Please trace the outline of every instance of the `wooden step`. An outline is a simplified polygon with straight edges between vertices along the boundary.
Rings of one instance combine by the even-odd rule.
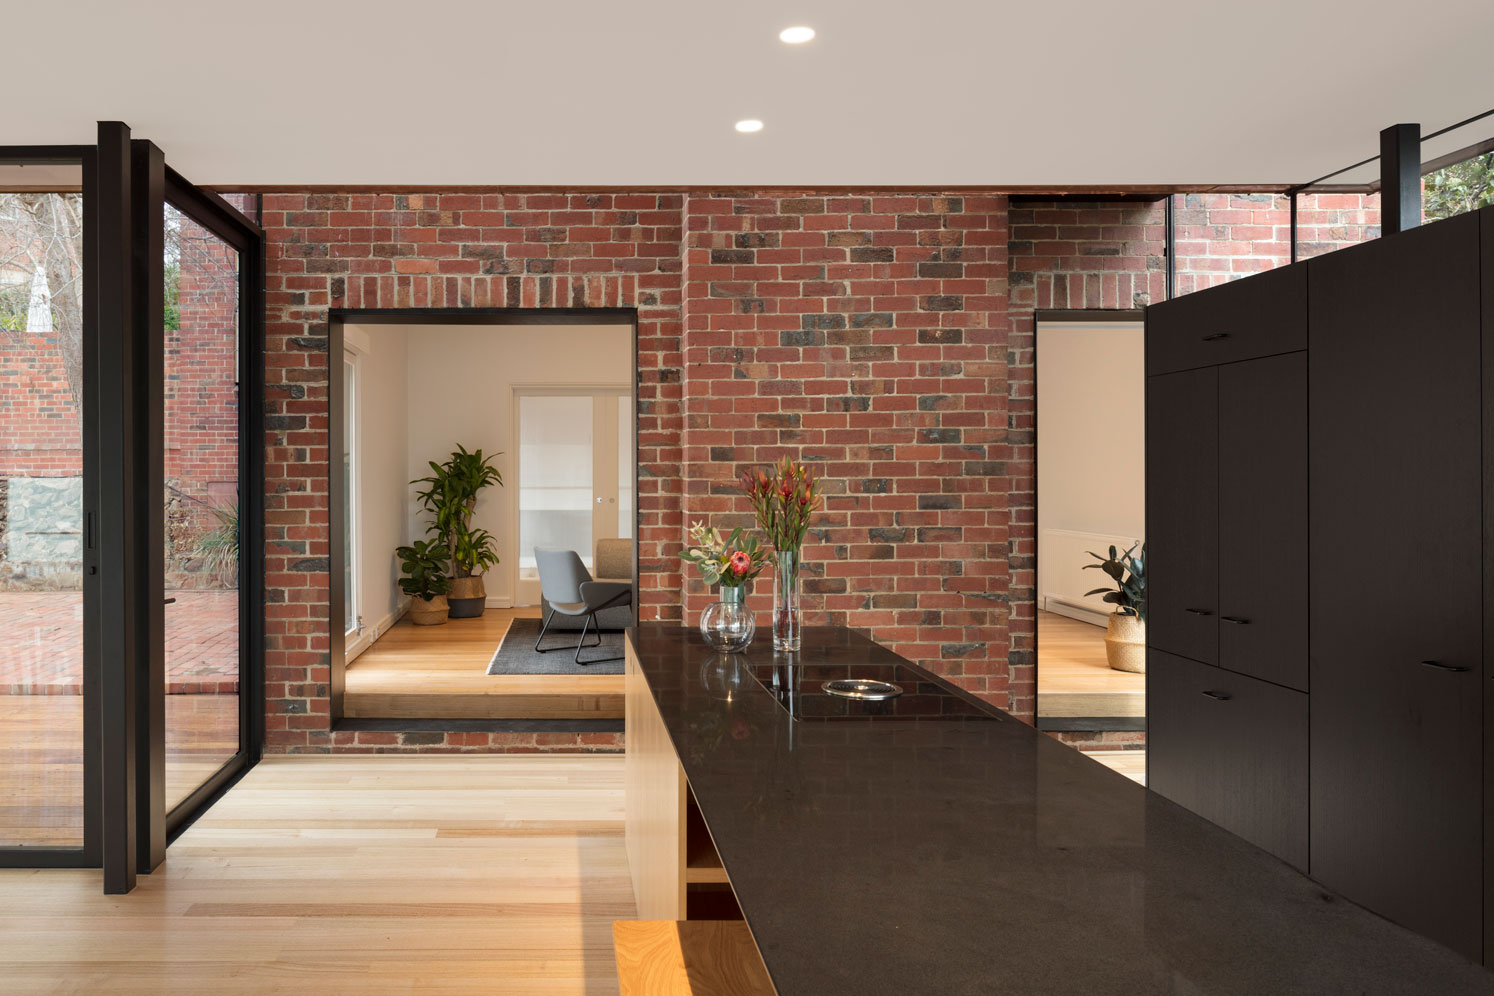
[[[621,996],[775,996],[775,991],[748,928],[743,921],[656,921],[620,920],[612,924]]]
[[[533,610],[489,609],[481,618],[454,620],[436,627],[417,627],[404,619],[388,630],[377,642],[346,667],[343,715],[349,718],[438,719],[618,719],[624,716],[624,677],[620,675],[487,675],[485,669],[514,617],[532,615]]]

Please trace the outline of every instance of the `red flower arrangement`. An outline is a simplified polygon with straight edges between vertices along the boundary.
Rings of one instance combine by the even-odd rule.
[[[752,505],[759,525],[777,551],[799,550],[808,529],[811,517],[821,506],[820,481],[808,467],[785,458],[778,463],[771,475],[761,472],[744,474],[742,486]]]

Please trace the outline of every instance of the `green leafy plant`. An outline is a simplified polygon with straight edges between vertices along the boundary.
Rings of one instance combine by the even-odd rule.
[[[204,560],[210,570],[226,579],[236,579],[238,574],[240,525],[240,506],[236,501],[228,506],[207,506],[217,522],[216,526],[197,539],[196,551]]]
[[[719,530],[698,522],[692,524],[690,531],[691,546],[678,555],[684,560],[697,566],[707,584],[728,587],[738,587],[754,580],[769,561],[770,553],[754,535],[744,533],[741,527],[735,528],[725,539]]]
[[[396,551],[404,575],[399,582],[401,590],[408,594],[428,601],[436,596],[445,594],[450,589],[450,581],[446,574],[448,559],[446,548],[436,540],[416,540],[412,545],[398,547]]]
[[[468,451],[460,443],[447,460],[441,463],[430,461],[431,475],[411,482],[425,487],[416,494],[431,519],[426,532],[446,549],[446,558],[459,579],[479,574],[499,563],[495,538],[485,529],[472,529],[471,522],[480,492],[490,486],[503,484],[500,472],[491,463],[498,454],[485,457],[482,450]]]
[[[1111,545],[1108,550],[1108,558],[1089,552],[1099,563],[1085,564],[1083,569],[1101,569],[1111,580],[1114,586],[1097,588],[1085,593],[1086,597],[1102,594],[1103,601],[1117,606],[1117,614],[1135,616],[1145,623],[1147,611],[1145,573],[1145,543],[1131,547],[1123,553],[1118,553],[1117,547]]]

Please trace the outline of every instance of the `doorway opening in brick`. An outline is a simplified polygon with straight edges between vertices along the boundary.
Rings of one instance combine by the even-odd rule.
[[[397,732],[403,744],[419,733],[450,743],[449,733],[538,732],[615,734],[623,726],[621,662],[578,666],[573,663],[582,625],[589,627],[582,661],[620,654],[621,629],[637,618],[637,314],[631,309],[400,309],[334,312],[329,316],[330,504],[330,701],[334,731],[358,730],[358,742]],[[449,615],[403,591],[399,548],[426,541],[447,578],[459,572],[420,492],[430,486],[413,483],[463,451],[482,454],[501,478],[480,491],[470,526],[488,536],[496,562],[476,567],[480,591],[467,582],[448,593]],[[615,610],[599,614],[600,637],[589,619],[555,619],[543,645],[562,652],[529,653],[545,612],[534,547],[573,549],[592,576],[619,578],[630,593]]]

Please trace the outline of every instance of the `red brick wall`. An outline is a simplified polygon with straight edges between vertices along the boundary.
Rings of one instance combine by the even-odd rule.
[[[21,476],[57,477],[81,474],[81,410],[71,393],[65,376],[60,345],[56,335],[0,331],[0,427],[0,477]]]
[[[266,194],[262,219],[268,235],[267,315],[266,596],[268,750],[458,750],[617,749],[621,738],[616,734],[354,733],[329,731],[328,518],[327,308],[494,307],[629,307],[638,309],[641,616],[646,619],[679,619],[680,460],[681,194],[574,194],[505,195]]]
[[[168,533],[167,587],[221,587],[225,580],[207,572],[195,549],[196,539],[219,524],[211,508],[230,508],[238,499],[238,456],[238,260],[236,251],[205,229],[173,210],[170,214],[179,247],[179,329],[165,331],[164,469],[167,483]]]
[[[1009,704],[1008,672],[1013,654],[1031,656],[1031,440],[1008,422],[1023,413],[1031,384],[1020,386],[1015,416],[1007,380],[1007,207],[1005,197],[890,194],[827,196],[693,195],[686,203],[685,334],[685,518],[750,524],[750,511],[735,482],[741,472],[787,456],[813,463],[825,479],[826,506],[805,548],[805,622],[852,626],[1003,706]],[[709,599],[695,580],[686,605],[692,619]],[[772,586],[764,577],[753,599],[766,614]]]

